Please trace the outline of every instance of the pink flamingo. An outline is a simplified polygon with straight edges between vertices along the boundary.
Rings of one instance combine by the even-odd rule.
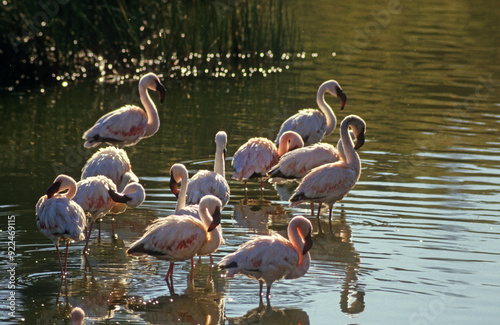
[[[346,95],[336,80],[329,80],[320,85],[316,97],[317,104],[323,113],[315,109],[303,109],[283,122],[275,142],[279,147],[279,139],[284,132],[289,131],[294,131],[301,135],[306,146],[321,141],[323,137],[332,133],[336,126],[337,119],[332,109],[326,102],[324,98],[325,93],[327,92],[334,96],[340,98],[341,106],[341,110],[344,108],[346,100]]]
[[[219,263],[219,267],[228,270],[227,277],[232,277],[238,274],[242,274],[259,281],[260,289],[259,293],[262,300],[262,292],[264,281],[267,286],[266,298],[270,299],[270,292],[272,283],[283,278],[290,279],[298,278],[304,275],[309,268],[310,262],[310,256],[309,251],[312,246],[312,225],[310,221],[302,216],[296,216],[290,221],[287,231],[289,240],[276,233],[270,236],[259,236],[249,241],[242,245],[234,252],[224,257]]]
[[[188,171],[184,165],[178,163],[173,165],[172,166],[170,172],[171,177],[170,182],[170,188],[171,190],[177,198],[175,215],[189,215],[201,220],[199,206],[198,204],[185,206],[188,181]],[[211,267],[213,264],[212,254],[217,250],[219,246],[225,243],[222,232],[222,228],[220,224],[216,227],[216,232],[213,232],[213,236],[218,236],[219,239],[218,244],[216,238],[210,244],[205,247],[203,254],[198,253],[198,255],[209,255]],[[180,181],[181,186],[180,193],[177,186]],[[193,257],[191,262],[194,264]]]
[[[84,147],[89,148],[93,147],[105,142],[120,147],[134,145],[144,138],[150,137],[158,131],[160,123],[158,113],[155,106],[146,89],[154,90],[159,92],[160,102],[163,102],[166,90],[157,76],[153,73],[148,73],[141,78],[139,82],[139,93],[141,101],[146,111],[136,106],[130,105],[126,105],[103,116],[95,123],[95,125],[84,133],[83,138],[85,140]]]
[[[360,176],[361,170],[361,162],[356,150],[364,144],[364,135],[366,128],[366,124],[363,119],[355,115],[348,115],[342,122],[340,126],[340,134],[345,154],[345,160],[341,160],[337,162],[322,165],[311,170],[301,181],[290,199],[291,206],[295,206],[304,201],[315,202],[319,203],[317,219],[319,224],[319,217],[321,205],[324,202],[330,206],[329,215],[329,220],[331,224],[331,216],[334,203],[342,199],[354,187]],[[348,127],[353,128],[354,133],[358,135],[355,147],[349,136]]]
[[[232,178],[239,181],[244,180],[244,186],[245,200],[247,197],[247,180],[250,178],[259,178],[260,182],[261,198],[263,195],[263,182],[269,169],[278,163],[280,157],[289,151],[303,147],[304,143],[302,139],[298,133],[292,131],[288,131],[283,133],[279,140],[280,144],[278,150],[275,144],[270,140],[266,138],[260,137],[251,138],[237,150],[233,157],[232,164],[234,168],[234,172]]]
[[[225,162],[227,138],[227,134],[223,131],[219,131],[216,135],[215,139],[216,145],[216,149],[214,167],[214,171],[202,170],[199,171],[193,176],[188,184],[187,193],[186,204],[190,205],[193,204],[198,204],[203,196],[210,194],[214,195],[222,201],[223,206],[227,205],[230,195],[230,188],[225,178]]]
[[[132,244],[126,254],[137,256],[142,255],[149,255],[154,256],[159,259],[170,261],[170,265],[165,278],[170,291],[173,292],[173,270],[175,262],[190,259],[198,254],[202,255],[213,242],[219,243],[220,239],[213,231],[220,223],[220,211],[222,204],[218,198],[212,195],[207,195],[200,201],[200,214],[201,220],[188,215],[171,215],[165,218],[159,219],[146,228],[145,232],[142,237]],[[192,280],[194,267],[192,263],[191,276]]]
[[[36,205],[36,218],[37,226],[43,234],[53,241],[57,252],[62,278],[66,277],[68,251],[70,241],[81,241],[85,239],[83,232],[87,224],[85,214],[82,208],[75,202],[72,199],[77,191],[77,186],[75,180],[69,176],[65,175],[59,175],[48,189],[45,195],[40,198]],[[64,266],[63,268],[59,251],[59,240],[66,241],[66,252]]]
[[[125,150],[117,148],[113,146],[108,146],[110,147],[101,148],[90,157],[82,169],[81,179],[83,179],[91,176],[104,175],[114,182],[119,192],[123,191],[126,185],[132,182],[139,182],[139,180],[131,169],[131,163]]]
[[[126,186],[122,194],[119,194],[113,181],[102,175],[88,177],[82,180],[77,183],[77,192],[73,199],[76,203],[80,205],[85,212],[89,215],[91,221],[86,238],[86,243],[84,248],[84,252],[87,253],[88,244],[95,221],[102,218],[113,210],[118,202],[124,205],[138,206],[142,202],[139,194],[139,198],[128,195],[127,196],[128,188],[139,186],[142,188],[139,183],[132,183]]]

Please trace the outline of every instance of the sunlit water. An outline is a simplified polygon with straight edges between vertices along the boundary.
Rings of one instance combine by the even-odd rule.
[[[15,218],[15,290],[9,290],[9,264],[3,263],[0,279],[4,323],[67,324],[70,306],[81,306],[87,313],[87,323],[178,324],[345,324],[429,324],[472,323],[493,324],[498,322],[499,272],[500,149],[499,128],[500,114],[498,36],[496,28],[500,13],[491,1],[431,4],[413,1],[339,4],[323,1],[311,8],[308,4],[296,5],[306,44],[305,58],[279,73],[246,77],[163,79],[168,93],[164,104],[158,106],[161,124],[158,134],[127,149],[134,170],[147,190],[147,198],[143,205],[116,217],[114,226],[118,238],[112,238],[110,219],[103,221],[100,241],[93,239],[88,261],[81,255],[82,243],[71,244],[67,282],[62,284],[54,245],[36,229],[34,205],[59,172],[79,178],[84,161],[96,150],[83,150],[81,136],[101,115],[124,104],[139,104],[136,81],[119,85],[80,81],[40,92],[3,94],[0,104],[1,229],[0,238],[2,260],[9,261],[8,215]],[[311,267],[305,277],[277,282],[272,288],[271,306],[259,307],[258,283],[244,277],[226,280],[215,267],[211,275],[207,257],[196,260],[194,284],[189,284],[189,262],[176,264],[174,274],[175,295],[170,294],[164,280],[168,265],[164,261],[126,257],[125,250],[154,219],[173,213],[176,201],[168,186],[170,165],[179,161],[187,165],[191,175],[200,169],[213,169],[216,131],[225,130],[229,135],[225,177],[232,176],[231,156],[249,137],[262,136],[274,139],[282,121],[302,107],[315,107],[315,90],[325,79],[338,79],[349,97],[344,111],[339,111],[336,99],[327,96],[339,120],[350,114],[357,114],[367,122],[367,142],[359,152],[362,162],[362,175],[354,190],[335,208],[331,232],[314,236]],[[273,230],[285,234],[288,221],[295,215],[309,215],[308,205],[290,209],[285,198],[295,185],[274,186],[266,182],[263,200],[256,180],[248,183],[249,202],[243,202],[243,184],[230,179],[231,199],[221,216],[226,243],[214,256],[215,262],[253,236]],[[16,319],[7,316],[10,291],[14,291]],[[324,141],[337,143],[338,129]],[[329,228],[324,209],[323,229]]]

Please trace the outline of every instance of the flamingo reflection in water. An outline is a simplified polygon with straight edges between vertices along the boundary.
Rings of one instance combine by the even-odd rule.
[[[240,317],[228,318],[228,324],[277,324],[300,325],[308,325],[310,322],[308,314],[303,310],[295,308],[288,308],[284,309],[272,307],[269,303],[267,306],[262,303],[258,307],[248,311],[246,314]]]

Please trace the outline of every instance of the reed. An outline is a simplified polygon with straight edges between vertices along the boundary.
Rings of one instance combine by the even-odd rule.
[[[276,61],[285,53],[293,53],[301,50],[301,41],[288,0],[192,0],[188,1],[108,0],[75,1],[63,0],[31,0],[17,1],[5,0],[3,6],[4,10],[0,14],[0,20],[5,30],[0,39],[4,50],[0,51],[1,63],[8,68],[0,71],[2,88],[31,83],[47,83],[53,79],[86,77],[133,73],[145,68],[151,68],[173,76],[185,66],[203,72],[223,67],[234,70],[246,65],[257,66],[263,62]]]

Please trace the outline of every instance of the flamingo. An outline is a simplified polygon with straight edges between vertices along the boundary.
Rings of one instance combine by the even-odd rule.
[[[290,221],[287,231],[289,240],[276,233],[269,236],[259,236],[254,238],[242,245],[234,252],[224,257],[218,264],[222,269],[228,269],[227,277],[232,277],[239,273],[258,280],[261,289],[259,293],[262,300],[262,292],[264,281],[267,286],[266,298],[270,299],[270,292],[272,283],[283,278],[290,279],[298,278],[304,275],[309,268],[310,262],[310,256],[309,251],[312,246],[312,225],[310,221],[302,216],[296,216]]]
[[[213,231],[220,223],[220,211],[222,204],[218,198],[212,195],[206,195],[200,202],[200,215],[201,221],[194,217],[187,215],[172,215],[157,220],[147,227],[143,236],[131,245],[126,254],[137,256],[144,255],[156,256],[156,258],[169,261],[170,265],[165,278],[168,287],[173,293],[173,270],[175,262],[192,258],[197,254],[203,255],[214,242],[218,244],[220,240]],[[193,266],[192,264],[191,279],[193,276]]]
[[[220,199],[225,207],[228,203],[230,195],[230,189],[225,177],[225,162],[227,138],[227,134],[223,131],[219,131],[216,135],[215,139],[216,145],[216,149],[214,167],[214,171],[202,170],[198,171],[191,179],[187,188],[187,193],[186,204],[190,205],[193,204],[198,204],[203,196],[210,194],[214,195]]]
[[[141,199],[127,195],[130,190],[128,188],[134,188],[138,186],[143,187],[136,183],[127,184],[122,194],[117,193],[116,185],[108,177],[101,175],[88,177],[82,180],[77,183],[77,192],[73,199],[78,204],[79,204],[89,217],[91,221],[86,238],[86,243],[84,248],[84,252],[87,253],[88,244],[94,223],[98,219],[113,211],[113,209],[117,210],[116,205],[119,203],[125,205],[136,205],[137,201]]]
[[[43,234],[53,241],[57,252],[62,278],[66,277],[68,251],[70,241],[81,241],[85,239],[84,230],[87,224],[84,210],[77,203],[72,200],[77,192],[77,186],[75,180],[69,176],[62,174],[57,177],[53,183],[47,190],[46,195],[43,195],[36,204],[36,222],[38,227]],[[59,241],[66,241],[66,252],[64,266],[64,270],[63,268],[59,251]]]
[[[178,163],[173,165],[172,166],[170,172],[171,177],[170,182],[170,186],[171,190],[177,198],[175,214],[178,215],[189,215],[201,220],[199,211],[200,211],[198,204],[185,206],[188,178],[188,171],[184,165]],[[218,245],[215,237],[211,246],[206,249],[208,253],[200,255],[209,255],[210,259],[210,266],[213,266],[213,261],[212,254],[217,250],[219,246],[225,243],[222,232],[222,226],[218,225],[215,232],[213,232],[213,236],[219,236],[219,241]],[[181,181],[181,188],[179,193],[177,185]],[[194,264],[193,257],[191,263]]]
[[[157,76],[153,73],[149,73],[141,77],[139,84],[139,93],[141,101],[146,111],[136,106],[130,105],[126,105],[103,116],[95,123],[95,125],[84,133],[83,138],[85,140],[84,147],[89,148],[96,146],[104,142],[120,147],[134,145],[144,138],[150,137],[158,131],[160,123],[158,114],[155,105],[149,96],[147,89],[158,91],[161,103],[163,102],[166,90]]]
[[[91,156],[87,161],[82,170],[81,180],[82,179],[92,176],[103,175],[111,179],[116,184],[118,192],[122,192],[127,184],[131,182],[139,182],[139,180],[131,169],[131,163],[125,150],[117,148],[113,146],[110,146],[100,149]]]
[[[313,144],[309,146],[303,147],[293,151],[288,152],[282,156],[277,164],[268,171],[268,176],[272,178],[297,179],[304,177],[310,170],[323,164],[336,162],[340,160],[345,160],[345,156],[341,139],[339,139],[336,148],[330,144],[322,142]],[[356,135],[351,131],[349,132],[351,139],[355,139]]]
[[[364,136],[366,128],[366,123],[359,116],[353,115],[348,115],[342,122],[340,126],[340,134],[342,143],[344,148],[345,160],[341,160],[337,162],[322,165],[311,170],[301,181],[289,200],[292,207],[297,205],[304,201],[315,202],[319,202],[318,212],[317,216],[319,225],[319,217],[321,205],[324,202],[330,206],[329,213],[329,221],[331,225],[331,216],[334,203],[341,200],[354,187],[360,176],[361,170],[361,162],[356,150],[364,144]],[[355,147],[349,136],[348,131],[349,127],[353,128],[354,133],[358,135]]]
[[[332,133],[336,126],[337,120],[335,115],[332,109],[326,102],[324,98],[325,93],[327,92],[339,98],[341,103],[341,111],[344,107],[347,99],[346,95],[336,80],[329,80],[320,85],[316,97],[317,104],[323,113],[315,109],[303,109],[283,122],[279,132],[275,141],[277,146],[279,146],[279,139],[283,133],[290,130],[299,133],[303,139],[305,146],[321,141],[326,136]]]
[[[266,138],[260,137],[251,138],[237,150],[233,157],[232,164],[234,168],[234,172],[232,178],[239,181],[244,180],[244,184],[245,200],[247,196],[247,180],[250,178],[259,178],[260,182],[261,196],[263,196],[263,182],[267,172],[271,167],[277,164],[281,156],[292,150],[303,147],[304,143],[302,139],[298,133],[291,131],[286,131],[279,139],[280,144],[278,150],[275,144],[270,140]]]
[[[82,308],[78,307],[74,307],[71,313],[72,323],[74,325],[83,325],[85,322],[85,313]]]

